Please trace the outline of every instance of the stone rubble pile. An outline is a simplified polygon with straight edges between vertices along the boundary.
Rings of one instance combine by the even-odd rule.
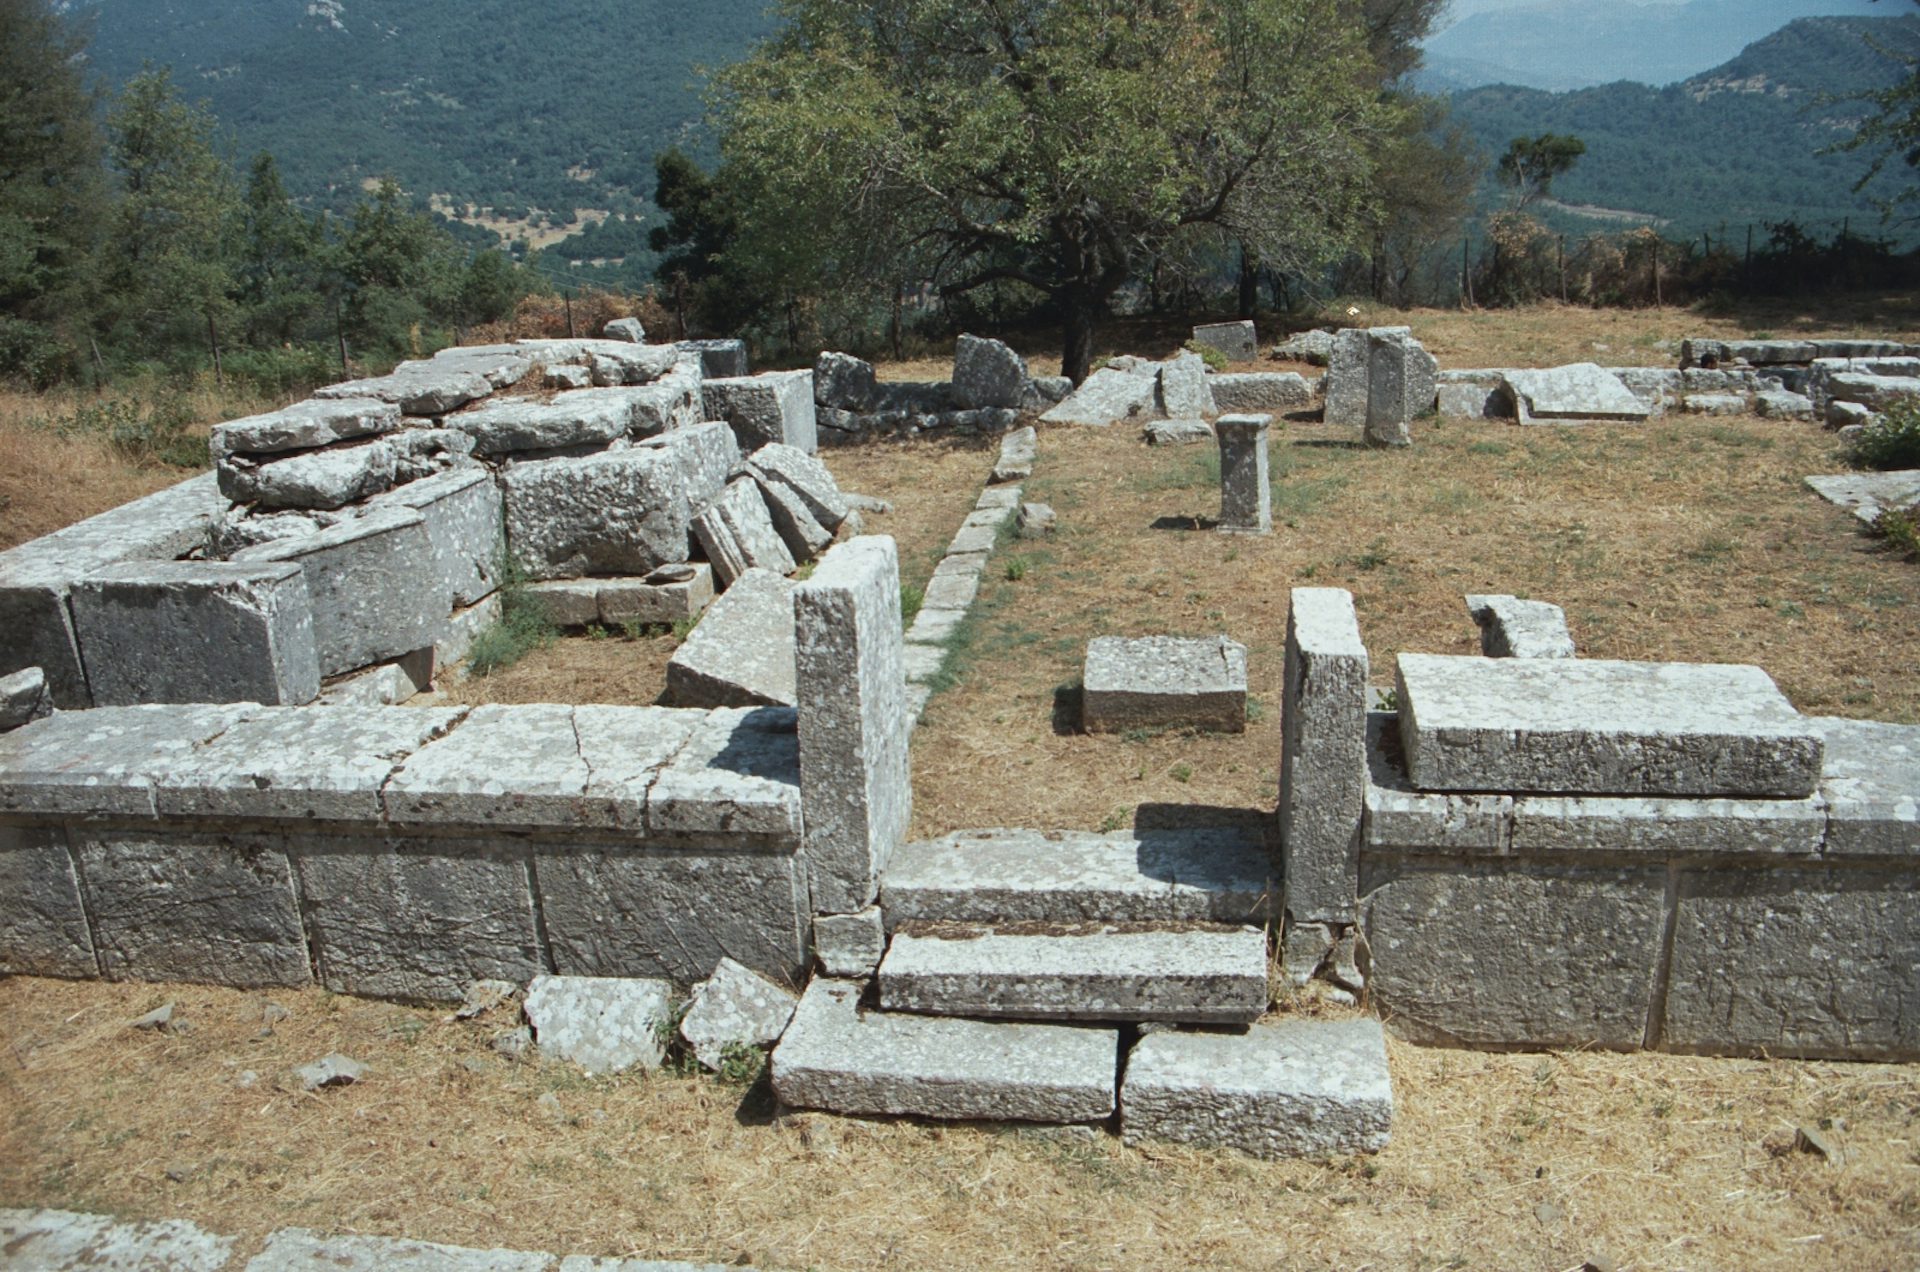
[[[947,382],[879,382],[870,363],[847,353],[821,353],[813,373],[820,443],[825,446],[848,444],[876,436],[959,435],[995,435],[1011,429],[1023,415],[1041,410],[1065,396],[1072,384],[1058,377],[1032,377],[1023,358],[1001,341],[964,334],[957,339],[953,379]]]

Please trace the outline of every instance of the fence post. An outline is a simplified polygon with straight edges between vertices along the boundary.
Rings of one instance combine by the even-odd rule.
[[[224,390],[224,377],[217,335],[217,331],[213,315],[210,310],[206,316],[209,342],[213,365],[216,375],[216,385]]]
[[[1563,304],[1567,303],[1568,299],[1565,252],[1566,236],[1560,235],[1557,242],[1557,258],[1560,298]]]
[[[575,330],[570,291],[563,293],[568,339],[575,338]]]
[[[1470,259],[1470,235],[1463,237],[1462,262],[1462,293],[1465,307],[1470,308],[1474,306],[1472,287]]]

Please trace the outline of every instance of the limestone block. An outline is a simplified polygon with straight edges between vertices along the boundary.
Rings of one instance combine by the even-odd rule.
[[[93,978],[100,974],[65,831],[59,827],[0,825],[0,976],[17,975]]]
[[[965,611],[953,609],[928,609],[922,606],[905,638],[909,644],[932,645],[944,645],[949,641],[958,625],[965,617]]]
[[[1735,416],[1747,414],[1753,409],[1748,397],[1736,394],[1691,393],[1682,398],[1682,408],[1686,413],[1710,416]]]
[[[1296,988],[1303,987],[1312,981],[1335,949],[1336,941],[1333,928],[1327,924],[1288,922],[1280,942],[1280,960],[1283,973]]]
[[[217,1236],[188,1221],[121,1222],[109,1216],[44,1210],[0,1210],[0,1246],[9,1267],[34,1272],[112,1272],[121,1269],[173,1272],[218,1272],[228,1266],[236,1242],[234,1238]]]
[[[50,692],[43,669],[30,667],[0,677],[0,732],[8,732],[52,714],[53,708]]]
[[[1295,360],[1318,366],[1327,366],[1333,350],[1335,332],[1327,329],[1313,329],[1295,334],[1271,349],[1270,357],[1281,360]]]
[[[1680,877],[1662,1045],[1669,1050],[1703,1053],[1902,1060],[1920,1057],[1920,923],[1920,883],[1909,870],[1889,875],[1834,867],[1761,871],[1683,871]]]
[[[1862,521],[1870,523],[1884,510],[1907,507],[1920,498],[1920,470],[1885,472],[1866,472],[1806,477],[1806,484],[1828,502],[1850,510]]]
[[[1142,1038],[1129,1054],[1121,1096],[1123,1137],[1130,1145],[1153,1139],[1236,1149],[1266,1159],[1333,1156],[1380,1151],[1390,1139],[1393,1103],[1383,1031],[1376,1020],[1284,1018],[1271,1024],[1257,1024],[1244,1034],[1165,1031]]]
[[[714,600],[713,572],[707,562],[664,566],[641,579],[597,579],[596,602],[599,622],[611,626],[633,623],[648,625],[670,625],[698,618]]]
[[[1150,421],[1145,428],[1145,435],[1149,445],[1180,445],[1214,441],[1213,428],[1204,420],[1196,418]]]
[[[961,334],[956,341],[952,394],[955,404],[963,410],[1022,407],[1029,376],[1026,361],[1000,340]]]
[[[886,934],[882,910],[876,905],[852,914],[816,916],[813,922],[814,953],[824,974],[831,977],[865,978],[871,975],[885,953]]]
[[[1513,405],[1520,424],[1577,420],[1620,422],[1643,422],[1651,412],[1648,406],[1637,397],[1612,373],[1592,363],[1578,363],[1551,369],[1507,371],[1502,378],[1504,392]]]
[[[527,376],[533,368],[534,359],[529,352],[516,344],[497,343],[485,345],[455,346],[437,351],[429,361],[401,363],[399,370],[417,366],[439,370],[463,370],[479,375],[494,389],[510,386]]]
[[[1545,602],[1521,599],[1505,594],[1468,594],[1465,599],[1468,611],[1481,630],[1482,653],[1490,657],[1539,658],[1574,658],[1577,651],[1562,608]]]
[[[1263,924],[1277,912],[1278,878],[1263,842],[1237,831],[1222,829],[1137,830],[1106,834],[1005,829],[956,832],[940,839],[903,845],[889,862],[880,895],[888,922],[949,921],[988,923],[1102,922]]]
[[[382,438],[367,442],[309,451],[262,462],[248,456],[230,455],[219,462],[217,474],[222,494],[236,503],[251,503],[263,508],[336,509],[392,487],[398,458],[392,445]]]
[[[788,852],[801,844],[801,785],[795,712],[788,708],[762,707],[749,709],[723,708],[699,715],[683,711],[660,713],[694,721],[686,741],[650,780],[647,790],[647,829],[652,838],[699,844],[725,835],[740,849]],[[589,754],[597,769],[604,764]]]
[[[319,693],[320,669],[314,614],[304,570],[294,563],[239,564],[157,561],[106,567],[75,583],[71,596],[73,619],[94,700],[101,706],[145,703],[252,701],[273,704],[309,703]]]
[[[1032,425],[1008,433],[1002,438],[999,455],[989,480],[998,483],[1024,480],[1031,475],[1037,456],[1037,431]]]
[[[1362,841],[1368,852],[1448,852],[1489,855],[1505,854],[1511,838],[1514,802],[1512,795],[1465,795],[1415,791],[1405,775],[1396,714],[1371,710],[1367,715],[1367,755],[1368,771]]]
[[[1011,509],[1017,507],[1020,501],[1021,488],[1017,486],[1007,487],[990,486],[983,489],[975,504],[975,511],[982,511],[996,509]]]
[[[762,568],[782,576],[796,569],[794,559],[776,530],[758,486],[750,477],[741,477],[733,482],[692,520],[692,528],[723,587],[729,587],[749,569]]]
[[[1249,320],[1198,325],[1191,330],[1193,343],[1216,349],[1231,362],[1252,361],[1257,355],[1257,342],[1254,324]]]
[[[542,704],[523,706],[488,705],[473,709],[455,730],[406,757],[383,787],[382,798],[388,819],[396,825],[449,825],[465,827],[528,827],[614,824],[601,810],[590,811],[585,796],[591,770],[581,754],[571,706]],[[644,789],[638,794],[640,819],[644,820]]]
[[[235,506],[228,509],[211,530],[208,556],[214,559],[228,558],[246,548],[276,541],[313,535],[351,514],[339,514],[259,511],[243,506]]]
[[[422,588],[422,581],[435,578],[434,552],[422,513],[397,506],[371,513],[306,538],[261,545],[235,554],[234,563],[293,562],[303,567],[312,604],[314,633],[323,678],[349,671],[431,645],[448,612],[437,588]]]
[[[1031,405],[1036,409],[1041,406],[1057,404],[1071,394],[1074,387],[1072,381],[1064,376],[1042,376],[1033,378],[1032,383],[1037,401],[1033,403],[1023,403],[1023,406]]]
[[[856,982],[816,979],[809,988],[771,1061],[772,1083],[781,1102],[796,1107],[825,1109],[848,1115],[1069,1122],[1099,1121],[1113,1113],[1117,1035],[1114,1030],[1040,1024],[1014,1024],[895,1015],[860,1011],[861,986]]]
[[[1021,503],[1016,517],[1017,533],[1021,539],[1042,539],[1052,533],[1057,523],[1057,515],[1050,505],[1039,503]]]
[[[567,975],[658,977],[686,987],[707,979],[722,958],[730,958],[779,984],[802,984],[808,960],[807,924],[808,904],[804,863],[797,855],[742,852],[736,839],[710,836],[707,847],[635,851],[630,843],[542,845],[535,854],[541,912],[555,966]]]
[[[773,525],[796,563],[810,562],[833,542],[833,535],[815,519],[805,501],[790,487],[768,476],[749,463],[748,474],[757,485]]]
[[[1142,421],[1154,417],[1157,411],[1157,379],[1109,366],[1095,371],[1066,398],[1039,416],[1045,423],[1104,427],[1117,422],[1134,419]]]
[[[1824,745],[1820,732],[1797,713],[1763,670],[1750,666],[1542,659],[1500,659],[1401,654],[1398,671],[1400,718],[1410,777],[1417,789],[1435,791],[1806,798],[1819,782]]]
[[[1356,328],[1336,332],[1324,379],[1324,422],[1330,425],[1361,427],[1365,426],[1369,392],[1369,330]]]
[[[689,358],[686,363],[650,384],[629,390],[633,405],[632,437],[642,440],[673,433],[693,427],[703,421],[704,405],[696,359]]]
[[[692,358],[674,346],[637,344],[619,339],[571,338],[567,339],[524,339],[500,348],[524,365],[538,364],[545,367],[568,365],[587,366],[594,374],[594,382],[605,387],[648,386],[669,375],[684,360]],[[505,383],[511,383],[525,374],[524,370]],[[457,351],[443,351],[443,358]]]
[[[210,433],[210,452],[215,461],[237,453],[276,453],[312,449],[351,439],[393,432],[401,427],[402,413],[397,405],[372,398],[318,399],[314,398],[271,412],[214,425]]]
[[[322,984],[336,993],[418,1001],[460,1001],[467,987],[481,979],[523,983],[543,970],[524,850],[496,840],[296,836],[289,838]]]
[[[695,988],[678,1030],[704,1068],[719,1072],[730,1047],[757,1047],[776,1043],[789,1022],[799,1001],[797,994],[771,982],[730,958],[721,958],[711,977]]]
[[[1220,1024],[1245,1023],[1258,1018],[1268,1006],[1267,947],[1264,931],[1249,927],[1048,924],[999,928],[978,924],[944,923],[897,926],[877,977],[882,1008],[931,1014],[1057,1020],[1177,1021]]]
[[[743,452],[749,453],[768,443],[784,443],[810,454],[817,449],[814,373],[810,371],[767,372],[757,376],[706,380],[702,388],[705,418],[725,421],[732,428]]]
[[[464,661],[479,633],[499,622],[503,609],[500,595],[496,592],[477,604],[456,611],[449,617],[443,630],[433,645],[435,664],[440,667],[452,667]]]
[[[584,819],[592,824],[639,832],[652,824],[653,789],[669,766],[712,762],[703,746],[722,754],[729,743],[751,752],[743,737],[706,713],[647,707],[582,705],[573,709],[573,727],[579,752],[589,774],[584,788]],[[725,753],[737,768],[746,766],[745,754]],[[724,742],[708,742],[703,739],[717,732]]]
[[[639,447],[577,458],[554,458],[512,465],[502,473],[507,541],[514,560],[528,577],[538,579],[577,577],[583,574],[645,574],[661,566],[687,559],[691,516],[680,492],[681,468],[674,455],[659,448]]]
[[[1827,810],[1821,799],[1681,799],[1630,797],[1524,796],[1514,800],[1510,850],[1514,855],[1574,852],[1646,852],[1669,856],[1730,855],[1811,855],[1820,851],[1827,831]]]
[[[829,531],[836,530],[852,510],[852,505],[824,464],[809,454],[795,447],[782,444],[769,444],[753,452],[749,460],[757,470],[767,478],[786,485],[803,501],[815,520]]]
[[[604,325],[603,334],[604,338],[622,340],[637,344],[645,343],[645,333],[644,326],[638,318],[626,317],[611,320]]]
[[[1881,375],[1862,372],[1844,372],[1827,377],[1824,387],[1829,400],[1857,402],[1873,410],[1882,411],[1899,400],[1920,397],[1920,377],[1908,375]]]
[[[1518,1046],[1638,1049],[1646,1040],[1649,1003],[1662,940],[1667,873],[1664,864],[1636,869],[1491,862],[1423,864],[1370,857],[1365,875],[1359,916],[1371,953],[1370,995],[1397,1034],[1414,1041],[1475,1047]]]
[[[591,368],[583,365],[562,365],[545,369],[544,385],[549,389],[561,391],[583,389],[593,387],[593,374]]]
[[[1416,403],[1410,365],[1412,352],[1410,337],[1383,334],[1375,330],[1368,335],[1368,399],[1363,438],[1369,446],[1393,448],[1411,446],[1410,419],[1421,410]]]
[[[1211,416],[1219,412],[1205,362],[1199,353],[1182,352],[1162,363],[1160,369],[1160,411],[1170,417]]]
[[[868,412],[873,409],[878,396],[874,367],[868,362],[851,354],[829,351],[819,354],[814,367],[815,398],[818,406],[858,413]]]
[[[722,492],[742,468],[741,452],[730,428],[717,420],[677,427],[637,443],[640,448],[660,450],[672,456],[680,471],[678,495],[686,507],[688,518]]]
[[[662,980],[561,976],[538,976],[529,984],[523,1008],[543,1054],[578,1064],[589,1074],[618,1073],[637,1066],[646,1069],[658,1068],[664,1056],[667,1031],[671,1023],[672,986]]]
[[[861,536],[834,547],[793,596],[801,790],[806,810],[805,835],[813,904],[822,912],[848,912],[866,907],[876,895],[878,877],[907,831],[912,805],[897,549],[890,537]]]
[[[748,353],[745,343],[738,339],[681,340],[674,347],[681,352],[697,355],[704,379],[744,377],[749,374]]]
[[[922,684],[932,681],[946,664],[948,651],[944,646],[915,643],[904,647],[902,666],[905,680],[910,684]]]
[[[1287,892],[1286,910],[1294,921],[1350,923],[1356,896],[1360,827],[1367,792],[1366,711],[1369,659],[1359,631],[1351,594],[1339,589],[1293,589],[1286,640],[1279,817]]]
[[[403,704],[418,694],[431,691],[436,668],[433,648],[426,648],[411,655],[347,675],[323,686],[318,705],[362,709]]]
[[[434,578],[447,595],[445,612],[471,605],[493,592],[499,585],[498,573],[505,547],[502,497],[498,485],[486,470],[464,469],[416,480],[368,502],[373,509],[394,507],[416,509],[423,518],[432,558]]]
[[[1306,380],[1296,373],[1263,373],[1225,373],[1208,376],[1208,382],[1217,411],[1229,413],[1272,413],[1303,408],[1311,402],[1312,391]]]
[[[795,704],[793,596],[796,584],[767,569],[748,569],[707,608],[704,615],[671,657],[666,668],[665,704],[678,707],[735,707]]]
[[[948,555],[985,554],[994,550],[998,542],[1000,531],[1013,516],[1015,510],[1006,508],[990,508],[969,514],[947,549]]]
[[[151,817],[155,814],[152,787],[156,775],[190,757],[197,747],[260,709],[252,704],[119,706],[58,714],[0,736],[0,812],[34,815]]]
[[[498,1249],[474,1249],[422,1241],[362,1235],[323,1235],[302,1229],[286,1227],[270,1234],[261,1253],[248,1263],[244,1272],[548,1272],[553,1266],[552,1254]]]
[[[1155,636],[1135,638],[1101,637],[1089,642],[1083,675],[1083,727],[1089,732],[1119,732],[1134,728],[1190,728],[1214,732],[1244,733],[1246,713],[1246,647],[1225,637],[1187,638]]]
[[[559,393],[547,401],[525,398],[508,398],[448,417],[444,423],[472,436],[476,455],[496,457],[518,452],[539,452],[571,447],[602,445],[630,434],[634,423],[637,391],[623,388],[600,388]]]
[[[1823,851],[1830,857],[1877,856],[1895,855],[1910,860],[1920,853],[1920,726],[1816,717],[1812,722],[1827,742],[1820,797],[1827,806],[1829,822]]]
[[[386,439],[396,453],[395,480],[397,484],[419,481],[454,469],[471,469],[477,465],[472,456],[474,441],[469,434],[453,429],[411,427],[391,435]]]
[[[1269,534],[1272,528],[1269,467],[1270,415],[1229,415],[1220,417],[1214,425],[1220,448],[1221,486],[1221,510],[1218,529],[1231,533]]]
[[[1500,417],[1504,408],[1498,387],[1468,382],[1442,382],[1437,387],[1438,414],[1443,417],[1475,419]]]
[[[1801,420],[1810,420],[1814,418],[1814,409],[1811,400],[1802,394],[1779,390],[1757,393],[1753,399],[1756,412],[1762,417]]]
[[[458,363],[427,360],[403,362],[388,376],[343,382],[317,389],[313,397],[324,400],[374,399],[398,405],[403,413],[410,416],[440,416],[491,394],[496,387],[482,371]]]
[[[194,834],[90,828],[75,824],[71,835],[102,970],[108,978],[211,983],[245,988],[304,985],[311,979],[306,942],[284,840],[276,835]]]

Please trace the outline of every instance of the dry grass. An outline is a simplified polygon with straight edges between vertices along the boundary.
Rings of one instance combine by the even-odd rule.
[[[667,664],[679,642],[666,629],[656,628],[634,635],[602,629],[594,633],[563,635],[547,647],[533,650],[511,665],[486,676],[444,675],[437,678],[434,695],[416,698],[414,702],[435,705],[464,705],[546,703],[621,705],[653,705],[665,689]]]
[[[1920,1073],[1909,1067],[1576,1054],[1480,1055],[1389,1044],[1399,1106],[1393,1144],[1377,1158],[1264,1164],[1238,1155],[1017,1130],[807,1117],[772,1126],[765,1092],[673,1075],[587,1079],[564,1065],[504,1062],[487,1045],[504,1018],[450,1025],[436,1012],[305,993],[66,983],[20,978],[0,983],[10,1048],[0,1063],[8,1115],[0,1123],[0,1200],[149,1217],[182,1217],[251,1239],[288,1224],[464,1243],[800,1268],[1569,1268],[1600,1252],[1627,1269],[1907,1268],[1920,1258]],[[287,1070],[336,1049],[370,1066],[361,1086],[303,1095]],[[1844,1165],[1790,1150],[1793,1128],[1826,1120],[1846,1150]],[[131,1033],[124,1022],[165,1000],[193,1027],[185,1034]],[[262,1029],[268,1000],[291,1009],[291,1020]]]

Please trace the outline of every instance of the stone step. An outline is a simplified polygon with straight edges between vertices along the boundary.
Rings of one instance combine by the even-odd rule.
[[[1064,1123],[1098,1121],[1110,1116],[1115,1106],[1118,1035],[1116,1030],[1061,1025],[993,1022],[886,1013],[861,1008],[862,983],[818,978],[811,983],[771,1059],[771,1080],[777,1096],[787,1105],[859,1116],[907,1115],[947,1119],[1019,1120]]]
[[[877,973],[882,1008],[938,1015],[1084,1021],[1166,1021],[1219,1024],[1251,1022],[1264,1012],[1269,998],[1267,940],[1261,928],[1207,925],[927,923],[898,928]]]
[[[882,881],[882,903],[890,925],[913,921],[1194,922],[1265,924],[1278,901],[1277,873],[1261,838],[1236,829],[1147,830],[1107,834],[1004,829],[958,831],[939,839],[908,844],[895,851]]]

